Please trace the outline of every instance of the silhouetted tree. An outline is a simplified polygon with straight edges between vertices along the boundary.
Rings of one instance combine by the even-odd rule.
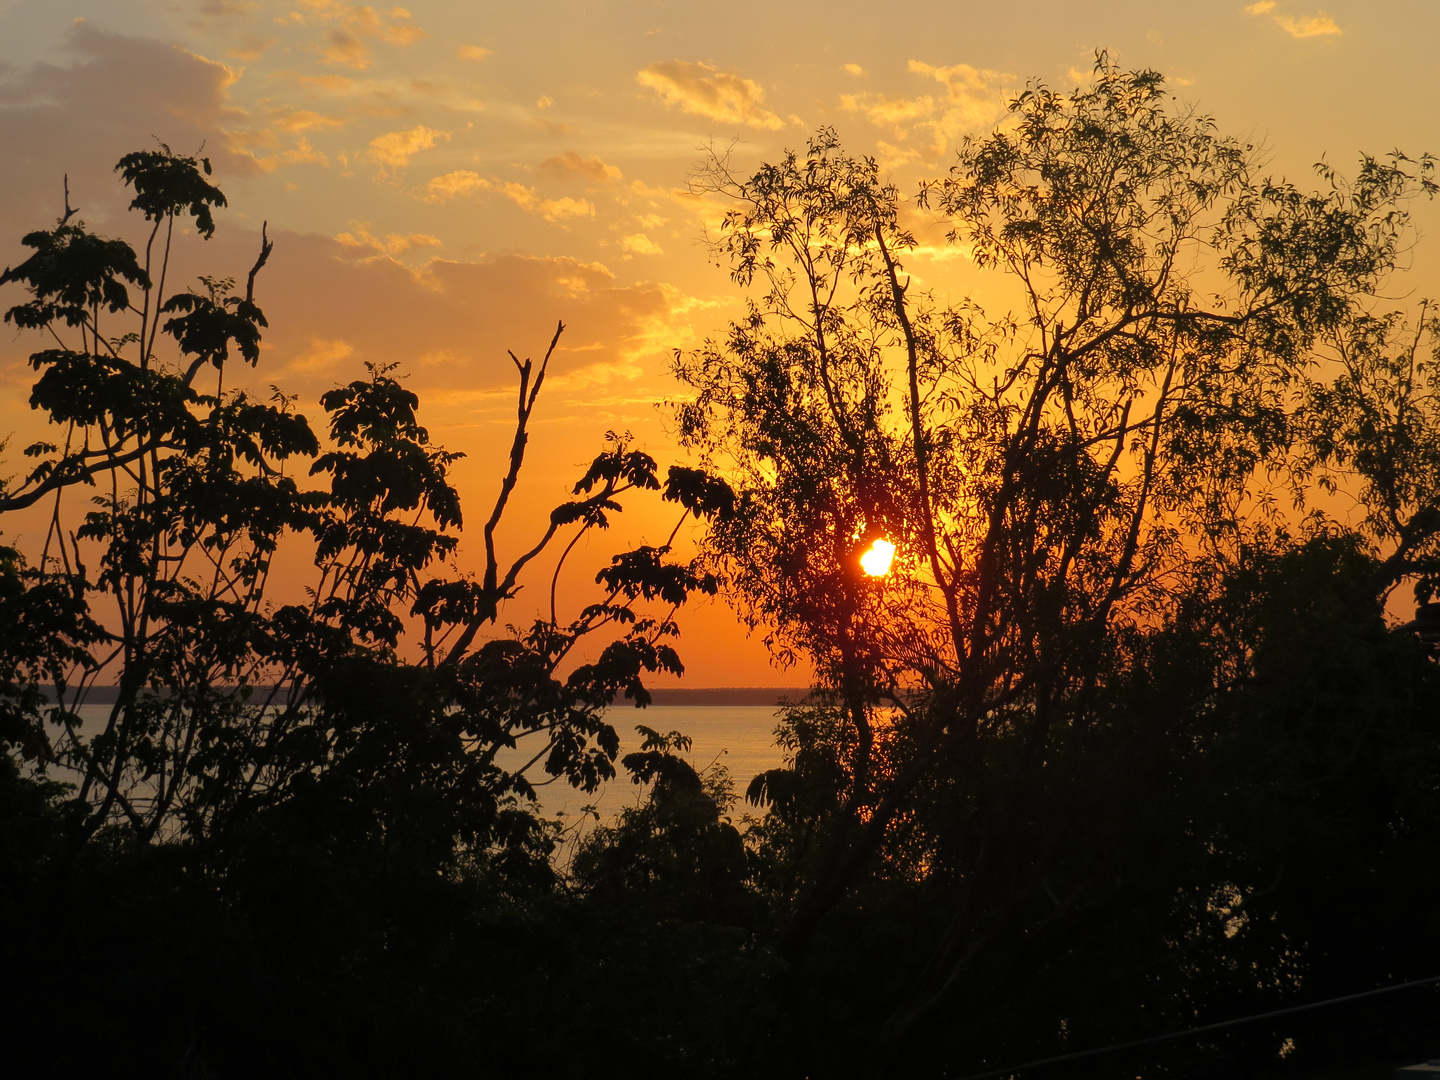
[[[523,467],[532,415],[563,325],[538,363],[511,355],[518,378],[515,430],[497,498],[483,527],[483,570],[467,576],[455,558],[463,513],[448,470],[460,454],[436,446],[418,420],[419,401],[388,365],[324,394],[325,440],[279,390],[267,401],[227,385],[227,364],[258,365],[264,320],[255,285],[274,248],[262,228],[260,253],[243,281],[203,276],[194,290],[166,291],[172,248],[187,227],[209,239],[227,197],[210,180],[210,163],[163,148],[126,155],[116,168],[149,227],[143,250],[92,234],[68,207],[55,228],[24,237],[32,256],[0,277],[29,291],[5,319],[46,338],[30,400],[55,434],[25,448],[29,472],[0,488],[0,515],[44,508],[44,538],[30,549],[0,548],[0,737],[6,750],[3,797],[24,823],[6,829],[5,920],[32,928],[14,966],[48,985],[85,981],[106,1004],[78,1027],[100,1047],[126,1030],[173,1060],[272,1068],[303,1039],[299,1062],[383,1060],[434,986],[425,968],[446,940],[482,918],[464,897],[557,887],[550,859],[558,829],[534,812],[533,769],[589,791],[613,774],[619,739],[602,711],[620,696],[645,705],[647,673],[680,671],[674,614],[693,591],[715,592],[714,578],[670,557],[672,540],[619,554],[599,573],[597,598],[572,617],[552,596],[549,614],[514,632],[495,628],[535,560],[607,525],[628,492],[651,491],[676,506],[680,522],[729,512],[728,488],[697,471],[677,466],[662,478],[655,460],[615,435],[521,555],[505,559],[496,535]],[[270,569],[283,543],[310,546],[316,575],[303,595],[276,595]],[[123,989],[137,979],[181,1007],[163,1023]],[[246,1021],[273,1029],[269,1046],[224,1046]],[[390,979],[417,995],[401,1007],[375,989]],[[496,753],[527,746],[529,764],[504,769]],[[603,634],[592,661],[574,663],[576,644]],[[215,992],[187,997],[182,986],[198,970]],[[47,995],[16,1015],[39,1026]],[[90,1044],[77,1036],[66,1043],[77,1065]],[[110,896],[103,910],[86,910],[94,893]],[[292,1013],[265,1016],[271,996]],[[402,648],[413,630],[418,661]]]
[[[1063,94],[1032,84],[994,134],[965,141],[949,174],[906,201],[871,160],[846,156],[832,130],[745,178],[716,158],[699,182],[736,200],[713,243],[739,285],[755,287],[746,316],[675,366],[695,396],[677,407],[682,437],[735,484],[737,513],[711,528],[709,552],[741,608],[782,653],[804,652],[832,692],[832,707],[794,713],[786,730],[791,764],[756,778],[747,794],[771,812],[752,834],[787,917],[779,945],[810,977],[821,1047],[839,1042],[835,1058],[994,1065],[1165,1026],[1185,1027],[1217,1005],[1282,997],[1324,964],[1325,949],[1289,923],[1272,935],[1247,922],[1299,843],[1345,801],[1356,828],[1403,831],[1430,815],[1437,757],[1434,679],[1417,644],[1384,632],[1384,598],[1407,579],[1428,596],[1440,551],[1435,315],[1378,312],[1380,290],[1408,241],[1407,199],[1436,192],[1431,159],[1364,158],[1353,182],[1324,167],[1315,193],[1262,174],[1255,150],[1172,100],[1156,72],[1122,72],[1101,55],[1091,84]],[[1005,278],[1018,308],[995,316],[970,299],[951,305],[914,287],[903,266],[926,208],[936,210],[976,270]],[[1397,778],[1416,768],[1415,805],[1347,803],[1368,768]],[[899,545],[890,575],[867,579],[857,557],[878,536]],[[1100,979],[1113,997],[1075,1006],[1076,987]],[[1364,984],[1399,972],[1374,965],[1347,973]],[[1311,594],[1286,590],[1283,574],[1303,569]],[[1334,492],[1356,501],[1360,516],[1334,513]]]
[[[43,1045],[39,1073],[133,1065],[164,1075],[531,1073],[548,1076],[958,1076],[1437,973],[1440,951],[1428,900],[1440,886],[1440,672],[1428,645],[1387,625],[1385,601],[1403,584],[1427,601],[1440,585],[1440,422],[1434,309],[1389,313],[1380,292],[1410,237],[1406,200],[1435,193],[1430,159],[1364,158],[1353,182],[1324,167],[1313,193],[1262,174],[1255,151],[1170,99],[1158,74],[1120,71],[1102,56],[1091,84],[1064,95],[1033,84],[994,134],[964,142],[951,173],[908,200],[823,129],[805,150],[740,179],[717,160],[702,181],[737,200],[714,244],[753,299],[726,336],[680,358],[679,429],[702,467],[669,469],[614,434],[566,499],[515,556],[500,541],[557,335],[538,362],[514,356],[516,421],[472,574],[464,573],[454,452],[434,445],[405,382],[388,366],[324,394],[319,432],[282,393],[263,401],[233,387],[234,364],[257,365],[267,236],[247,277],[165,292],[171,240],[212,233],[223,198],[204,161],[162,149],[127,155],[118,168],[149,228],[144,250],[91,234],[70,209],[1,280],[27,289],[9,321],[44,335],[31,402],[53,422],[27,473],[0,487],[0,514],[47,522],[35,544],[0,547],[0,895],[10,980],[27,991],[1,1015],[10,1046]],[[645,704],[650,673],[677,670],[675,610],[722,585],[782,657],[803,652],[821,676],[820,696],[785,709],[777,735],[786,761],[747,784],[764,816],[739,818],[728,774],[690,761],[686,735],[649,729],[620,766],[646,793],[637,806],[581,836],[535,813],[534,774],[590,790],[616,775],[612,704]],[[1071,1075],[1320,1076],[1346,1053],[1371,1064],[1427,1052],[1432,992],[1086,1058]],[[614,556],[575,615],[556,593],[560,565],[636,491],[676,504],[670,537]],[[1005,282],[1018,306],[1000,316],[924,293],[905,274],[917,223],[934,210],[976,268]],[[502,610],[545,564],[550,608],[525,627],[501,628]],[[269,575],[286,545],[314,557],[308,592],[279,593]],[[670,549],[689,516],[708,523],[703,559],[684,563]],[[887,576],[865,576],[858,557],[877,538],[899,547]]]

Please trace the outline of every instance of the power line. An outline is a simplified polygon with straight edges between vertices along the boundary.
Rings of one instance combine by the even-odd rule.
[[[1033,1069],[1182,1038],[1211,1032],[1258,1021],[1292,1015],[1328,1006],[1376,996],[1416,987],[1440,983],[1440,976],[1431,977],[1316,1002],[1219,1022],[1190,1029],[1031,1061],[1023,1064],[967,1075],[960,1080],[987,1080]]]

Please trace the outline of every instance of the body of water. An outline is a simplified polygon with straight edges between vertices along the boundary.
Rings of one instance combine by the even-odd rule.
[[[608,710],[606,717],[620,736],[620,757],[640,749],[643,738],[635,729],[640,724],[666,734],[675,731],[692,738],[692,751],[684,756],[699,773],[716,764],[728,769],[738,799],[743,800],[744,792],[753,776],[782,764],[781,753],[773,742],[778,710],[772,705],[734,704],[677,705],[657,703],[643,710],[625,705]],[[617,777],[592,793],[579,792],[561,780],[550,780],[539,763],[527,774],[536,789],[541,810],[547,816],[561,815],[563,820],[579,817],[586,806],[593,806],[605,823],[611,821],[625,808],[640,804],[649,788],[633,784],[617,760]],[[516,749],[497,756],[498,763],[505,768],[519,768],[539,751],[541,744],[531,738]],[[110,711],[106,704],[87,704],[79,710],[88,730],[103,723]],[[744,810],[739,804],[731,810],[736,818]]]
[[[675,730],[692,739],[692,750],[683,756],[701,773],[714,764],[727,768],[739,800],[753,776],[783,764],[781,753],[774,740],[778,709],[767,705],[658,705],[642,709],[621,706],[608,711],[605,718],[615,727],[621,742],[620,758],[639,749],[643,739],[634,728],[640,724],[665,734]],[[613,819],[623,809],[640,804],[648,788],[633,784],[617,760],[618,776],[592,794],[579,791],[558,780],[536,789],[545,815],[576,815],[592,804],[605,822]],[[539,765],[528,773],[533,783],[547,779]],[[501,759],[501,765],[520,765],[529,758],[515,753],[517,760]],[[743,809],[738,805],[731,810],[737,818]]]

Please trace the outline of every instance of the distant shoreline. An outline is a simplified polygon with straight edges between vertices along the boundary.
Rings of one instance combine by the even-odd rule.
[[[715,687],[711,688],[660,688],[651,690],[653,705],[679,706],[688,705],[700,706],[731,705],[776,706],[783,699],[793,702],[800,702],[811,694],[811,687]]]
[[[810,687],[702,687],[688,688],[668,687],[651,689],[652,705],[676,706],[777,706],[782,699],[796,703],[810,696]],[[118,698],[118,687],[95,686],[88,689],[85,699],[87,705],[100,705],[113,704]],[[634,704],[621,696],[612,707],[619,708]]]

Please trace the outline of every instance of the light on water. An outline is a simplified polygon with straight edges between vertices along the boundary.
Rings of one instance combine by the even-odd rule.
[[[620,757],[639,750],[642,738],[634,729],[640,724],[664,733],[676,730],[692,739],[692,751],[684,756],[702,774],[713,765],[727,768],[738,802],[729,812],[736,818],[744,811],[743,794],[753,776],[783,764],[781,750],[775,745],[774,731],[778,721],[776,707],[747,705],[653,705],[644,709],[616,705],[607,711],[604,718],[615,727],[621,742]],[[641,802],[649,789],[634,784],[617,759],[617,776],[593,793],[580,792],[559,780],[537,788],[540,807],[548,817],[560,813],[567,819],[580,813],[583,807],[593,806],[603,822],[610,822],[623,810]],[[548,779],[539,765],[528,773],[533,783]],[[518,751],[508,751],[495,759],[504,768],[506,753],[522,757]]]
[[[684,756],[700,774],[715,765],[727,768],[738,801],[730,813],[738,819],[745,789],[755,775],[783,764],[782,753],[775,744],[774,733],[778,720],[775,706],[735,705],[653,705],[643,710],[620,704],[607,710],[604,718],[615,727],[620,740],[620,757],[639,750],[643,738],[635,731],[638,724],[666,733],[676,730],[692,739],[692,751]],[[640,804],[650,788],[634,784],[617,757],[617,776],[590,794],[576,789],[559,779],[550,782],[541,764],[534,764],[526,774],[536,788],[540,811],[546,816],[573,819],[587,806],[594,807],[602,822],[612,822],[622,810]],[[501,768],[520,768],[533,758],[539,746],[527,738],[516,749],[502,749],[494,759]],[[91,704],[78,709],[84,723],[100,726],[107,720],[111,705]]]

